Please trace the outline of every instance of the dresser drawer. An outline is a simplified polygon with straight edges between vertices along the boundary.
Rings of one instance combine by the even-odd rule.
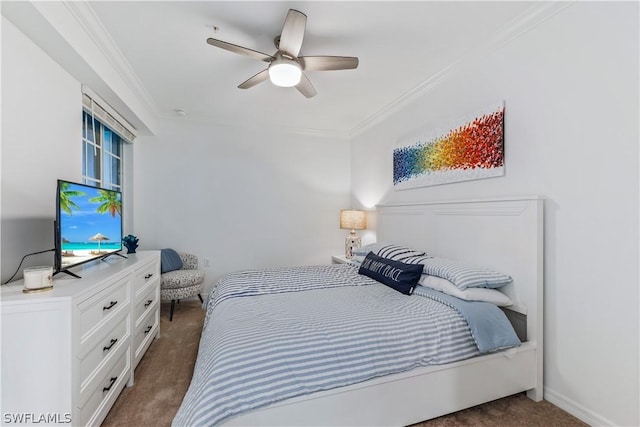
[[[83,340],[93,331],[100,328],[106,322],[122,310],[129,309],[129,287],[130,279],[125,277],[115,282],[104,290],[79,304],[78,308],[80,312],[80,323],[79,321],[81,340]]]
[[[149,312],[135,330],[132,347],[134,356],[134,367],[135,367],[150,344],[156,334],[156,331],[159,325],[159,311],[156,304],[156,309]]]
[[[125,316],[117,325],[103,336],[82,358],[80,362],[80,373],[81,393],[86,387],[88,382],[98,369],[109,362],[110,358],[120,353],[122,347],[127,345],[129,335],[129,316]]]
[[[136,302],[134,311],[135,315],[134,322],[133,324],[137,326],[147,312],[154,309],[159,299],[159,294],[157,286],[151,286],[145,293],[136,297]]]
[[[93,389],[89,390],[87,399],[80,399],[85,402],[78,408],[79,418],[77,425],[99,425],[103,420],[112,404],[128,380],[129,376],[129,352],[127,348],[113,366],[96,384]],[[76,419],[73,424],[76,425]]]
[[[136,293],[144,290],[145,285],[153,281],[160,279],[160,266],[159,261],[155,261],[147,264],[143,266],[136,270],[134,281],[134,288]]]

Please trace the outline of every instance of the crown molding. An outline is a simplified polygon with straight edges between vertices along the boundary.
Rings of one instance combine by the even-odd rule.
[[[520,37],[573,4],[575,0],[564,2],[544,2],[536,3],[520,15],[512,20],[486,42],[463,54],[449,64],[420,84],[407,92],[357,125],[348,132],[348,137],[352,139],[357,137],[397,112],[410,103],[432,90],[451,77],[466,64],[499,49]]]
[[[140,101],[156,116],[160,116],[159,110],[156,103],[149,94],[133,69],[91,6],[89,2],[81,1],[71,1],[65,0],[63,3],[82,29],[93,42],[120,77]]]

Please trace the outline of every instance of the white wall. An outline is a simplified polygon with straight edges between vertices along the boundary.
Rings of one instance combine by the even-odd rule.
[[[455,70],[446,81],[352,141],[352,181],[354,202],[366,207],[382,202],[438,200],[525,194],[538,194],[545,197],[545,398],[593,424],[639,425],[639,387],[638,248],[639,164],[638,3],[577,3],[505,46]],[[432,127],[500,100],[505,100],[506,177],[394,192],[392,184],[392,151],[398,141],[416,128]]]
[[[339,210],[350,207],[350,158],[348,142],[307,135],[267,132],[257,129],[244,129],[176,121],[163,122],[156,137],[141,138],[135,144],[135,233],[142,249],[169,247],[198,254],[202,266],[206,257],[210,260],[210,268],[206,270],[208,287],[222,274],[239,269],[275,266],[330,263],[330,255],[343,253],[344,239],[349,232],[339,229]]]
[[[28,253],[54,248],[53,227],[55,216],[55,192],[58,178],[79,181],[81,177],[81,149],[82,109],[80,84],[6,19],[2,16],[2,78],[1,185],[2,189],[1,210],[2,241],[0,259],[2,283],[8,279],[18,267],[21,257]],[[53,265],[53,252],[28,258],[22,266]]]

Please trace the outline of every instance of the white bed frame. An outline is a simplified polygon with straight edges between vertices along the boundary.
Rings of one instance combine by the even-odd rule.
[[[514,282],[504,290],[516,303],[513,309],[527,316],[527,340],[518,349],[478,357],[450,364],[420,368],[348,386],[290,399],[267,406],[230,419],[227,425],[268,425],[405,426],[524,391],[532,400],[539,401],[543,399],[543,199],[534,196],[508,198],[384,205],[377,206],[377,241],[401,244],[439,256],[463,260],[505,272],[513,277]]]

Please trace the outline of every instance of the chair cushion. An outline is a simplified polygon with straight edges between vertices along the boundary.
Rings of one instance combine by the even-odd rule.
[[[181,258],[175,250],[168,248],[161,250],[161,273],[164,273],[180,269],[184,266]]]
[[[161,289],[176,289],[202,284],[204,280],[204,273],[198,270],[184,270],[176,270],[161,274]]]

